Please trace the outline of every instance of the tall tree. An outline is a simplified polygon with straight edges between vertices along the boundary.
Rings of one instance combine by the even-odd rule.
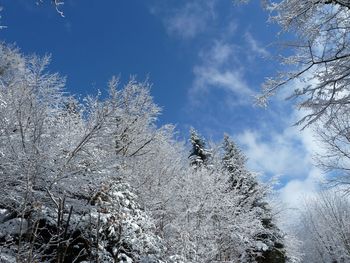
[[[246,179],[247,180],[250,178],[246,178],[246,173],[245,168],[246,158],[241,151],[230,138],[226,133],[223,140],[223,149],[224,151],[222,160],[222,164],[223,168],[228,172],[230,176],[229,178],[230,188],[237,188],[235,187],[241,188],[242,180]]]
[[[199,167],[202,165],[207,165],[210,160],[211,153],[207,148],[206,150],[206,145],[204,140],[193,127],[190,130],[190,142],[192,146],[192,148],[189,157],[191,166],[195,167]]]
[[[228,184],[229,182],[227,194],[239,197],[238,205],[242,208],[240,212],[249,211],[256,211],[255,217],[260,221],[262,228],[253,237],[255,243],[248,253],[251,260],[255,260],[258,262],[281,263],[286,262],[286,255],[283,243],[283,235],[274,222],[271,209],[266,199],[269,189],[258,181],[254,174],[250,172],[246,169],[246,158],[240,150],[230,138],[225,133],[224,137],[223,148],[222,167],[224,174],[228,174]]]

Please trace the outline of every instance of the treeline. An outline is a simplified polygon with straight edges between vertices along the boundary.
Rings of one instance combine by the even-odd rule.
[[[290,258],[284,244],[285,238],[276,225],[268,198],[272,186],[260,182],[255,174],[245,168],[246,158],[229,136],[225,135],[222,143],[208,146],[203,138],[193,128],[190,133],[190,153],[185,143],[175,139],[174,126],[168,125],[157,127],[155,123],[161,111],[150,95],[148,83],[140,83],[133,79],[120,89],[118,79],[114,78],[108,84],[107,95],[89,96],[80,101],[66,92],[64,79],[58,74],[50,74],[46,69],[49,62],[49,57],[24,56],[15,48],[0,44],[0,163],[1,190],[0,195],[0,262],[217,262],[285,262]]]

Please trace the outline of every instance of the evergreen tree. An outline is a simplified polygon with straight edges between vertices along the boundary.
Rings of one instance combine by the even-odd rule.
[[[192,145],[191,153],[190,153],[189,157],[191,166],[197,168],[203,165],[204,163],[204,165],[208,164],[211,154],[209,150],[206,147],[204,139],[202,138],[194,128],[191,128],[190,133],[190,141]]]
[[[227,171],[229,174],[229,188],[232,189],[237,187],[240,188],[242,183],[243,178],[247,179],[245,175],[246,172],[244,168],[246,160],[246,158],[242,153],[241,151],[229,137],[226,133],[224,136],[223,147],[224,151],[222,161],[223,169]]]
[[[262,227],[262,231],[255,236],[255,245],[249,253],[249,256],[253,262],[255,261],[261,263],[282,263],[286,262],[285,252],[281,232],[274,223],[271,211],[269,204],[265,201],[267,193],[266,187],[259,183],[253,173],[248,171],[245,166],[247,160],[241,151],[229,137],[226,133],[224,137],[223,147],[222,168],[224,172],[228,173],[228,178],[229,186],[227,190],[241,197],[239,203],[243,211],[247,209],[256,211],[256,216],[259,217]]]

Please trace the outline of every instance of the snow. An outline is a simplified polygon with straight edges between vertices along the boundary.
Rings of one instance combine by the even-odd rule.
[[[11,219],[1,224],[0,225],[0,238],[4,238],[6,236],[13,236],[18,235],[22,233],[26,233],[28,227],[28,223],[27,220],[19,218],[13,218],[15,219]]]
[[[14,263],[16,262],[16,258],[13,252],[9,250],[5,249],[1,249],[0,247],[0,262],[3,263]]]
[[[10,211],[7,209],[0,209],[0,223],[3,223],[10,214]]]
[[[271,240],[258,241],[258,236],[279,237],[278,229],[263,227],[262,218],[270,218],[269,210],[259,206],[259,201],[265,199],[268,186],[260,185],[245,167],[245,158],[242,153],[227,141],[230,151],[226,152],[220,144],[214,150],[206,148],[205,142],[193,129],[191,139],[193,147],[191,157],[188,162],[188,150],[181,143],[174,141],[174,128],[158,127],[156,120],[160,110],[150,95],[148,84],[136,82],[133,78],[123,89],[117,89],[116,82],[112,81],[109,88],[109,97],[88,97],[83,102],[67,96],[63,91],[64,81],[57,74],[41,73],[49,58],[23,57],[13,51],[26,68],[23,72],[10,63],[7,69],[11,74],[0,74],[0,79],[5,85],[0,91],[0,97],[7,103],[7,107],[0,107],[0,122],[4,131],[0,135],[1,182],[5,190],[0,192],[0,199],[10,210],[0,209],[0,238],[10,238],[17,243],[21,234],[28,234],[28,219],[10,218],[19,214],[29,218],[31,223],[40,222],[36,240],[43,243],[33,246],[30,238],[22,239],[24,247],[43,247],[42,251],[36,251],[39,263],[47,259],[46,240],[67,245],[73,254],[86,248],[90,253],[86,261],[98,257],[100,262],[114,262],[117,257],[119,262],[132,263],[189,262],[194,263],[211,262],[225,252],[234,261],[238,262],[250,251],[268,251]],[[24,136],[12,129],[23,124],[27,125]],[[10,258],[15,249],[11,248],[2,255]],[[72,112],[66,101],[76,106],[77,111]],[[0,54],[0,63],[4,56]]]
[[[263,242],[259,241],[256,243],[256,248],[260,251],[266,251],[270,248]]]

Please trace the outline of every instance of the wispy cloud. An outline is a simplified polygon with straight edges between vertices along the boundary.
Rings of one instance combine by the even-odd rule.
[[[199,60],[193,68],[194,78],[193,84],[189,92],[190,101],[195,103],[199,93],[204,93],[205,95],[216,90],[222,90],[227,93],[227,97],[231,99],[230,106],[254,105],[254,100],[253,96],[257,93],[256,87],[252,88],[247,77],[247,71],[253,63],[256,63],[256,56],[267,57],[270,55],[267,49],[263,47],[260,43],[249,31],[245,31],[243,37],[237,33],[239,27],[232,19],[220,32],[220,34],[213,37],[212,44],[208,45],[199,52]],[[237,39],[243,39],[243,45],[236,42]]]
[[[196,0],[192,0],[179,7],[168,10],[157,10],[164,15],[162,15],[164,24],[168,33],[173,36],[176,36],[185,39],[191,39],[195,37],[206,30],[210,22],[215,19],[215,0],[200,1]],[[157,13],[156,8],[153,8],[153,13]]]
[[[279,192],[280,199],[290,208],[297,207],[304,196],[310,195],[317,187],[318,182],[322,177],[322,172],[313,166],[313,154],[321,149],[315,141],[312,129],[306,129],[300,132],[300,127],[291,126],[304,114],[292,109],[284,100],[291,92],[301,87],[299,83],[294,83],[275,96],[268,111],[262,111],[252,110],[253,96],[258,89],[262,76],[269,68],[263,58],[270,58],[271,54],[262,40],[257,37],[258,33],[254,27],[230,16],[223,18],[216,15],[218,0],[201,1],[197,0],[177,1],[178,7],[164,5],[161,11],[156,11],[161,18],[169,35],[185,40],[199,40],[189,42],[197,56],[192,65],[193,79],[188,91],[188,102],[185,110],[203,130],[214,129],[208,134],[219,133],[224,129],[231,131],[249,159],[248,164],[250,169],[269,175],[280,175],[282,186]],[[261,71],[261,74],[256,74],[255,71]],[[203,35],[207,37],[198,37]]]
[[[249,95],[247,96],[253,95],[253,92],[249,89],[248,85],[245,80],[243,74],[240,70],[233,70],[225,69],[221,71],[213,65],[213,67],[209,66],[196,66],[194,69],[195,79],[193,87],[190,91],[194,93],[200,92],[204,90],[221,88],[227,91],[232,92],[239,95]]]
[[[293,179],[287,182],[278,192],[278,198],[280,206],[284,208],[280,211],[279,218],[279,226],[286,232],[293,235],[295,230],[295,225],[300,223],[300,212],[304,209],[305,201],[310,198],[315,197],[320,188],[320,182],[324,181],[324,175],[321,170],[315,167],[312,167],[304,178],[297,179]]]
[[[200,60],[198,64],[193,67],[194,79],[193,84],[189,91],[189,96],[192,101],[201,94],[207,94],[219,89],[227,93],[228,96],[233,95],[236,97],[236,102],[243,103],[252,103],[251,99],[254,93],[249,87],[244,75],[244,71],[242,67],[233,65],[237,59],[235,51],[236,47],[224,41],[215,41],[213,45],[208,50],[202,50],[199,56]]]
[[[261,46],[258,40],[254,39],[251,33],[241,34],[237,31],[241,31],[237,21],[230,16],[218,19],[216,14],[218,10],[219,4],[219,0],[209,0],[205,1],[195,0],[188,0],[187,2],[180,1],[175,5],[165,4],[160,2],[152,7],[151,12],[162,19],[168,33],[172,36],[187,40],[191,40],[201,34],[206,34],[207,39],[199,41],[198,60],[194,62],[193,68],[193,82],[188,92],[189,106],[198,106],[198,99],[202,106],[205,102],[202,95],[217,95],[216,91],[226,93],[225,102],[231,107],[241,105],[253,104],[253,97],[255,93],[251,87],[246,76],[246,69],[251,62],[250,57],[253,52],[254,56],[259,55],[268,55],[268,51]],[[236,43],[243,40],[243,44],[239,45]],[[215,20],[220,20],[221,24],[217,24]]]
[[[321,170],[315,167],[311,168],[305,178],[299,179],[295,179],[291,180],[279,191],[282,202],[288,204],[289,208],[294,209],[302,208],[301,207],[303,203],[304,199],[316,194],[319,187],[320,183],[324,178],[323,174]]]
[[[290,113],[286,120],[278,120],[282,115],[270,119],[271,124],[260,127],[255,130],[248,129],[237,135],[238,142],[244,147],[249,158],[248,164],[253,169],[257,171],[262,171],[271,175],[281,175],[290,179],[303,178],[314,168],[313,159],[315,153],[323,151],[320,145],[316,140],[312,126],[300,131],[300,127],[292,126],[300,117],[303,114],[299,111],[295,110]],[[274,128],[274,124],[279,123],[279,127]]]
[[[271,175],[281,175],[290,178],[301,178],[308,174],[308,172],[313,166],[313,154],[317,151],[318,145],[314,140],[314,136],[311,129],[306,129],[300,132],[299,127],[289,126],[282,131],[274,130],[272,125],[262,130],[246,130],[237,136],[238,141],[243,145],[249,158],[249,166],[256,171],[262,171]],[[290,119],[289,119],[288,123],[290,124],[294,122]],[[288,117],[281,114],[280,117]]]
[[[257,55],[264,57],[266,57],[270,56],[270,54],[265,47],[262,46],[259,41],[254,38],[252,34],[248,31],[247,31],[244,36],[249,48],[251,49],[251,51]]]
[[[290,112],[281,112],[278,118],[286,119],[282,125],[286,128],[281,129],[275,128],[272,124],[279,121],[271,118],[271,125],[260,127],[254,130],[248,129],[236,136],[239,143],[243,148],[249,159],[248,164],[249,168],[258,172],[262,172],[269,176],[278,175],[283,186],[278,190],[278,197],[279,201],[283,206],[284,210],[281,214],[281,220],[284,224],[283,226],[287,231],[291,224],[298,222],[298,209],[302,208],[304,199],[314,195],[319,187],[320,182],[324,179],[324,174],[319,168],[315,167],[313,159],[314,154],[322,152],[322,146],[316,141],[314,132],[311,126],[301,131],[300,127],[290,126],[303,115],[303,112],[295,110]]]
[[[262,131],[255,131],[247,130],[238,136],[238,141],[244,146],[247,156],[249,156],[249,165],[252,170],[265,172],[270,175],[285,175],[299,177],[304,176],[306,167],[308,167],[307,154],[304,150],[299,151],[297,145],[301,143],[298,139],[292,136],[294,133],[288,130],[280,134],[273,131],[269,134],[267,138],[262,136]],[[300,165],[295,165],[297,163]]]

